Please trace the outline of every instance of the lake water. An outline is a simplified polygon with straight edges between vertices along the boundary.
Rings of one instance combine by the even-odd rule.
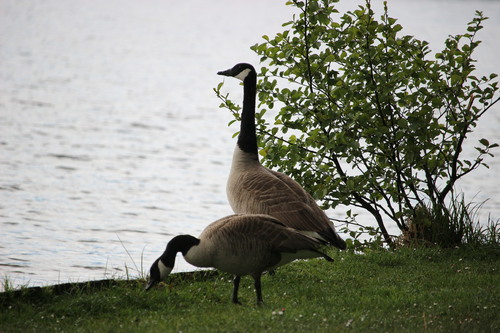
[[[252,0],[177,1],[87,0],[1,0],[0,8],[0,278],[7,278],[14,285],[45,285],[126,276],[136,277],[158,257],[171,237],[183,233],[198,235],[207,224],[232,212],[226,200],[225,187],[235,140],[231,138],[237,127],[226,127],[231,117],[220,105],[212,90],[222,79],[215,73],[243,61],[258,64],[258,58],[249,48],[265,34],[273,35],[290,18],[291,8],[284,6],[284,1]],[[477,55],[479,73],[500,72],[499,59],[500,1],[395,1],[390,3],[391,16],[399,18],[405,32],[429,41],[433,49],[439,50],[447,34],[463,33],[475,10],[481,9],[490,17],[479,37],[483,42]],[[500,164],[496,158],[486,161],[491,168],[477,170],[460,184],[468,199],[479,201],[491,198],[483,205],[482,216],[500,217]],[[472,139],[485,137],[500,142],[498,105],[480,123]],[[237,100],[241,99],[241,86],[228,79],[224,89]],[[328,212],[331,217],[343,218],[347,207]],[[179,258],[176,270],[194,269]],[[353,8],[358,1],[344,1],[338,9]],[[360,222],[371,223],[371,217],[361,211]]]

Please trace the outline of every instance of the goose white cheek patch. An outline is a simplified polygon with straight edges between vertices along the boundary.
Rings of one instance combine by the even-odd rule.
[[[251,70],[247,68],[247,69],[244,70],[234,77],[236,77],[236,78],[241,80],[244,81],[244,80],[250,72]]]
[[[158,263],[158,267],[160,272],[160,276],[162,280],[166,278],[169,275],[173,268],[167,267],[166,264],[165,266],[161,260]]]

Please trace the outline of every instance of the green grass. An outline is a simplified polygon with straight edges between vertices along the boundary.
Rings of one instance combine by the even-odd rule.
[[[345,252],[333,254],[336,261],[332,263],[321,260],[299,261],[280,268],[274,276],[265,275],[262,280],[265,305],[257,306],[251,277],[242,278],[239,295],[242,306],[231,304],[232,279],[229,275],[212,272],[197,272],[193,274],[173,274],[168,282],[148,292],[143,291],[144,281],[108,281],[11,291],[0,294],[0,332],[180,332],[350,332],[500,332],[500,277],[499,273],[500,249],[494,248],[444,250],[435,248],[411,250],[405,249],[394,252],[377,251],[362,255]]]

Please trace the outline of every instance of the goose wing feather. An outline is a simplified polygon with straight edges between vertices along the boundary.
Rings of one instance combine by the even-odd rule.
[[[325,240],[336,239],[332,224],[329,219],[323,211],[316,203],[312,196],[308,193],[295,181],[285,174],[262,167],[257,171],[246,173],[241,173],[228,193],[231,193],[230,200],[234,210],[239,213],[268,214],[283,222],[288,226],[300,230],[306,230],[321,233]]]
[[[288,227],[273,217],[261,214],[236,214],[221,219],[208,226],[200,236],[201,241],[215,245],[206,251],[213,251],[214,267],[231,272],[227,267],[217,267],[216,261],[225,265],[230,262],[237,266],[250,271],[245,274],[259,270],[263,271],[278,264],[282,258],[282,254],[290,254],[288,261],[299,258],[325,257],[328,261],[330,258],[320,250],[324,243]],[[308,253],[299,255],[296,253],[305,251]]]
[[[236,214],[221,219],[208,226],[200,236],[200,239],[206,239],[215,244],[226,244],[232,247],[233,252],[242,252],[241,247],[250,244],[261,243],[260,247],[265,247],[274,251],[281,252],[289,252],[293,253],[299,250],[306,249],[314,250],[323,244],[315,239],[300,233],[286,226],[274,217],[262,214]]]

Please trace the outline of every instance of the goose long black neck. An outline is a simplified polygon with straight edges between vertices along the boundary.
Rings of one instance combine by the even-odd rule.
[[[190,248],[200,243],[199,239],[190,235],[180,235],[171,239],[167,245],[166,249],[160,258],[163,263],[168,267],[173,268],[175,263],[176,253],[181,252],[184,256],[188,252]]]
[[[257,144],[255,117],[256,95],[256,75],[255,71],[251,71],[244,80],[243,111],[242,109],[240,131],[237,143],[240,149],[245,152],[257,155],[258,151]]]

